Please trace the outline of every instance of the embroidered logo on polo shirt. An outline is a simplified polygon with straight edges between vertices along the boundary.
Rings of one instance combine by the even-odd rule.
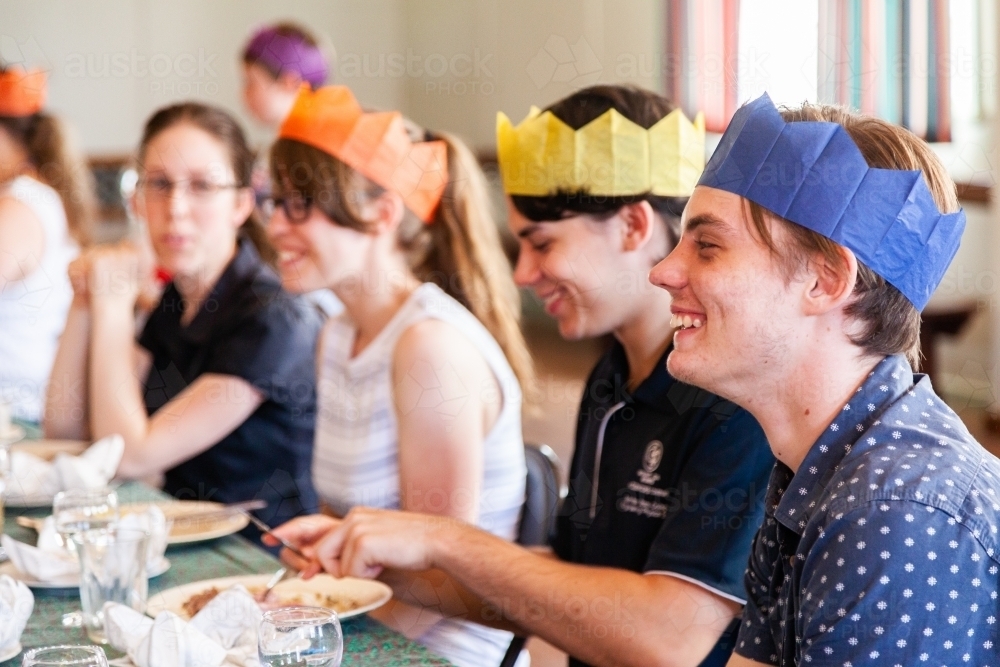
[[[653,440],[647,446],[643,459],[643,467],[646,473],[653,473],[659,466],[662,460],[663,450],[663,445],[659,440]]]
[[[654,486],[661,478],[660,474],[655,472],[661,464],[663,456],[663,445],[661,441],[654,440],[649,442],[645,450],[642,461],[642,468],[635,472],[639,481],[630,481],[626,488],[621,491],[617,506],[620,511],[656,519],[661,519],[665,517],[668,509],[666,502],[670,494],[669,490],[658,488]]]

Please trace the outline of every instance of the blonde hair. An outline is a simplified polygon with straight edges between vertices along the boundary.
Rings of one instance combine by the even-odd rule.
[[[837,123],[845,128],[871,168],[921,171],[938,209],[945,214],[959,209],[956,187],[943,165],[927,144],[908,130],[881,119],[856,113],[842,107],[807,103],[796,109],[785,109],[780,113],[786,122],[821,121]],[[860,324],[860,331],[850,337],[852,342],[877,357],[900,353],[905,354],[914,370],[919,368],[920,342],[920,313],[899,290],[859,261],[857,279],[853,295],[854,299],[846,308],[846,313]],[[837,243],[815,232],[775,215],[758,204],[747,202],[753,228],[766,246],[778,257],[787,276],[794,276],[813,256],[820,254],[833,266],[843,266],[843,259]],[[781,247],[774,239],[764,213],[782,223],[792,242]]]
[[[531,358],[520,329],[520,297],[513,280],[511,267],[502,249],[499,231],[492,215],[486,180],[474,156],[460,139],[442,132],[432,139],[446,141],[449,176],[442,200],[428,225],[407,209],[398,231],[398,241],[415,276],[421,281],[435,283],[473,313],[497,341],[525,390],[533,379]],[[289,139],[279,139],[272,148],[270,164],[275,191],[292,190],[312,199],[315,206],[335,224],[364,232],[371,231],[371,223],[361,217],[359,205],[383,194],[386,190],[333,156],[306,144]],[[428,134],[420,135],[412,125],[407,125],[413,140],[431,140]]]
[[[82,247],[91,243],[92,228],[96,215],[96,200],[94,178],[82,155],[72,138],[66,125],[56,117],[42,111],[26,117],[0,117],[0,125],[24,148],[41,181],[53,188],[59,195],[63,205],[70,234]]]

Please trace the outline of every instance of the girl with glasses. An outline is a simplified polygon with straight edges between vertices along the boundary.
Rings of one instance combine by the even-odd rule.
[[[240,126],[224,111],[194,102],[163,108],[147,122],[138,155],[140,179],[133,206],[146,224],[157,265],[173,277],[135,341],[133,312],[142,279],[149,271],[135,248],[124,245],[98,248],[82,256],[72,267],[75,297],[50,384],[67,391],[50,391],[46,432],[53,437],[99,437],[118,432],[127,446],[117,475],[135,478],[164,475],[164,490],[178,498],[232,502],[260,497],[270,502],[260,518],[276,523],[317,507],[310,477],[315,401],[313,354],[320,321],[314,309],[284,291],[268,260],[275,256],[261,230],[250,185],[252,155]]]
[[[458,139],[410,128],[398,113],[364,113],[347,88],[331,87],[301,93],[270,154],[275,200],[267,231],[279,254],[279,267],[285,288],[299,293],[328,286],[344,304],[345,312],[325,324],[318,351],[318,410],[313,479],[322,500],[339,516],[360,505],[426,512],[477,525],[509,541],[516,536],[526,477],[521,429],[521,384],[530,377],[530,359],[518,325],[519,299],[488,203],[485,179],[473,156]],[[469,666],[499,664],[511,634],[435,614],[432,601],[423,609],[391,604],[376,613],[377,618],[405,632],[455,664]]]

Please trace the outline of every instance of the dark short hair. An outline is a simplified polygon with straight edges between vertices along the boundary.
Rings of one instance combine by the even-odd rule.
[[[598,219],[609,219],[625,205],[647,201],[666,224],[670,248],[675,247],[680,235],[680,217],[687,202],[687,197],[667,197],[644,193],[627,196],[600,196],[582,191],[559,191],[547,196],[511,195],[511,201],[520,214],[535,222],[552,221],[579,215],[588,215]],[[627,85],[597,85],[580,90],[550,106],[546,109],[573,129],[579,129],[613,108],[639,126],[648,129],[676,108],[670,100],[654,92]]]

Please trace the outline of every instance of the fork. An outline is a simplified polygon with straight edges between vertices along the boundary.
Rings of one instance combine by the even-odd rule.
[[[270,535],[280,543],[285,548],[300,558],[307,561],[313,560],[296,547],[284,539],[273,533],[273,529],[248,511],[243,510],[243,512],[256,527],[266,534]]]
[[[277,570],[267,584],[263,592],[259,594],[259,601],[264,603],[267,599],[267,597],[277,584],[286,579],[293,577],[298,574],[297,570],[282,566],[279,570]]]

